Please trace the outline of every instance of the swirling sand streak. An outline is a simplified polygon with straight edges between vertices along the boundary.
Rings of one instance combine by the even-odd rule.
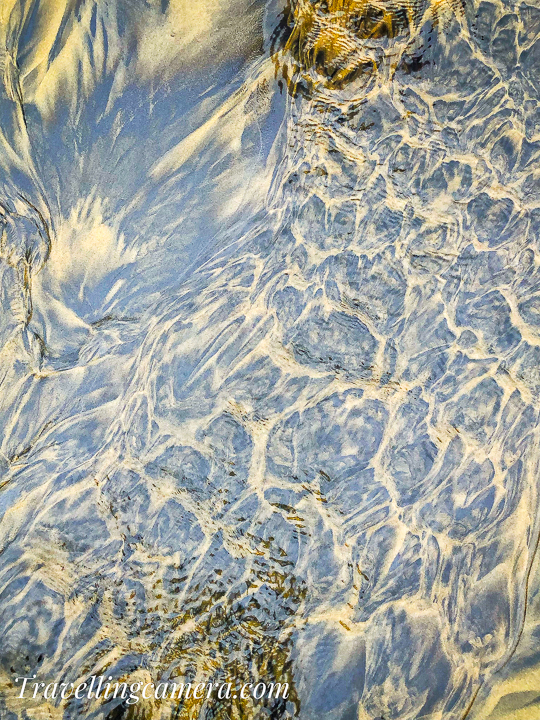
[[[0,9],[2,85],[0,139],[3,176],[0,255],[1,582],[1,718],[276,718],[391,720],[536,717],[540,692],[536,682],[538,495],[540,360],[539,148],[540,9],[533,4],[497,2],[294,2],[288,6],[204,1],[194,10],[184,2],[11,2]],[[97,673],[128,681],[202,676],[216,682],[274,677],[291,685],[290,700],[257,705],[239,698],[219,703],[145,703],[19,700],[14,677],[32,675],[72,682]]]

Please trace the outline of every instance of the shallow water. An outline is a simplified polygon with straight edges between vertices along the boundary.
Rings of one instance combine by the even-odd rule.
[[[537,717],[540,705],[538,563],[539,503],[538,494],[540,362],[539,5],[497,2],[292,3],[200,2],[196,10],[181,0],[122,3],[4,0],[0,10],[2,233],[0,248],[0,511],[0,718],[94,719],[257,718],[320,720],[521,720]],[[77,682],[101,673],[120,681],[163,682],[185,677],[244,683],[267,679],[290,683],[288,701],[140,702],[20,699],[15,677],[35,675],[39,681]]]

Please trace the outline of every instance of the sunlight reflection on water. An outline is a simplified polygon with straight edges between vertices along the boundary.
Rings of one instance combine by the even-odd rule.
[[[296,0],[287,5],[205,0],[194,9],[182,0],[138,4],[8,0],[0,10],[2,189],[0,213],[0,416],[1,678],[0,717],[76,719],[287,718],[351,720],[523,720],[536,717],[540,694],[537,665],[538,417],[540,388],[539,89],[540,9],[502,2]],[[70,682],[105,673],[119,681],[167,682],[183,677],[242,684],[267,679],[290,683],[290,698],[256,704],[252,698],[128,704],[119,700],[20,700],[14,677],[35,675]]]

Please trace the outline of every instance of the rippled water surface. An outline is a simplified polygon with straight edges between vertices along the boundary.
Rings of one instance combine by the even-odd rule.
[[[537,1],[409,0],[197,0],[0,0],[0,719],[5,720],[287,720],[534,720],[540,716],[540,569],[535,558],[539,535],[540,283],[540,6]],[[291,690],[286,700],[141,701],[20,698],[16,676],[75,683],[102,674],[127,683],[199,678],[217,682],[285,681]]]

